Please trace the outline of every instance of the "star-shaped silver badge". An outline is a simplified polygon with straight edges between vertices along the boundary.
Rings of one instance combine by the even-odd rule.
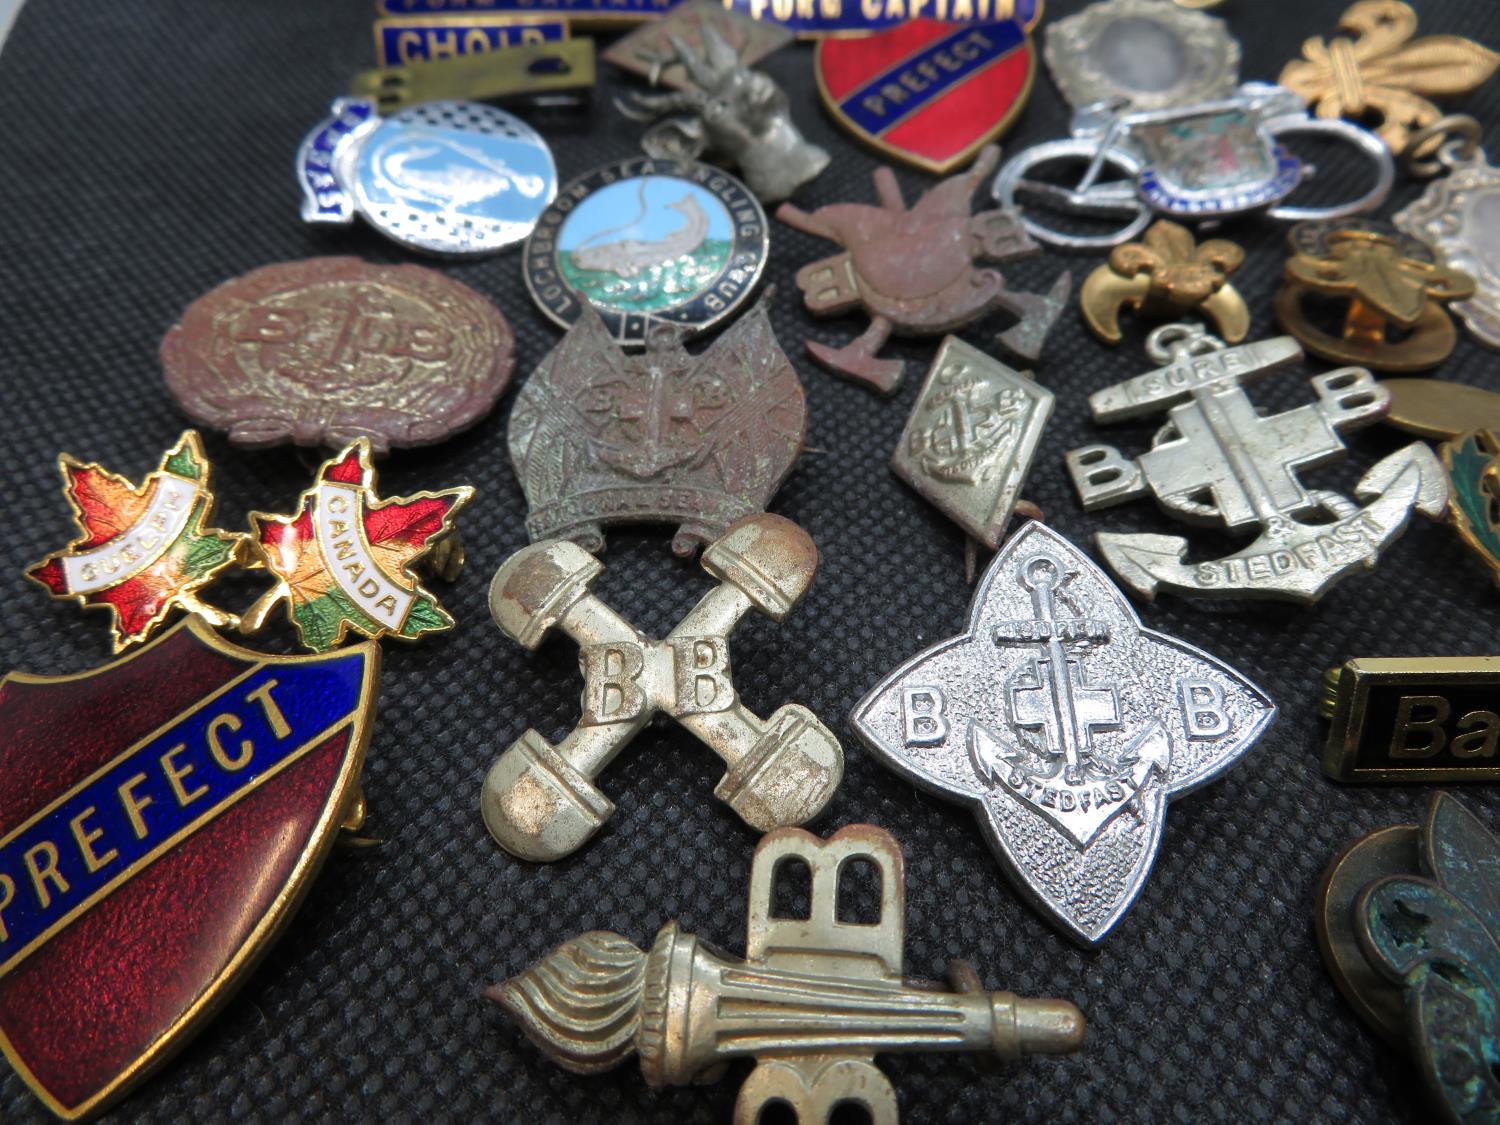
[[[999,860],[1029,899],[1081,942],[1096,944],[1127,910],[1144,883],[1158,848],[1167,800],[1215,778],[1249,748],[1275,715],[1275,706],[1258,687],[1215,658],[1183,642],[1145,628],[1128,601],[1089,558],[1047,526],[1032,521],[1013,537],[992,561],[975,594],[967,632],[930,648],[891,673],[856,706],[851,722],[862,739],[895,770],[938,795],[973,804]]]

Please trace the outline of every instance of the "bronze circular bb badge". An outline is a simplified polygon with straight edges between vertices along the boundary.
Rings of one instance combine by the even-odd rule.
[[[432,269],[411,265],[379,266],[348,257],[326,257],[269,265],[224,283],[193,302],[162,340],[161,355],[167,387],[184,411],[199,424],[227,431],[232,443],[248,448],[291,442],[305,446],[338,445],[367,436],[375,450],[433,444],[476,423],[495,405],[514,368],[514,334],[501,312],[480,294]]]

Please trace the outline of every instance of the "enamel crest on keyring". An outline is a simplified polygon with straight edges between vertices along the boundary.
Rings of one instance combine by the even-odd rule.
[[[1188,563],[1186,538],[1146,533],[1098,533],[1096,543],[1107,564],[1128,588],[1149,601],[1161,588],[1186,596],[1278,599],[1311,604],[1344,576],[1373,567],[1381,550],[1403,532],[1414,510],[1436,520],[1446,511],[1449,492],[1444,470],[1427,444],[1415,442],[1378,461],[1355,486],[1359,503],[1329,489],[1311,489],[1300,480],[1301,472],[1339,458],[1346,452],[1340,431],[1380,421],[1390,397],[1364,368],[1343,368],[1311,379],[1318,402],[1273,415],[1260,411],[1243,386],[1302,359],[1301,349],[1287,336],[1227,348],[1196,325],[1168,325],[1151,333],[1147,353],[1163,366],[1089,396],[1096,422],[1127,420],[1167,411],[1167,422],[1153,437],[1151,449],[1132,461],[1107,444],[1082,447],[1067,453],[1068,468],[1085,510],[1093,511],[1150,494],[1162,510],[1188,523],[1256,533],[1249,546],[1221,558]]]
[[[297,172],[304,196],[302,219],[313,224],[349,225],[358,214],[386,236],[410,248],[438,255],[476,255],[492,253],[526,238],[557,192],[557,178],[550,149],[534,129],[507,112],[478,102],[436,101],[410,106],[389,117],[380,116],[372,99],[340,98],[332,102],[331,115],[307,135],[297,156]]]
[[[1071,936],[1085,943],[1097,943],[1119,921],[1141,890],[1158,850],[1167,801],[1213,779],[1246,752],[1269,724],[1276,709],[1262,691],[1226,665],[1189,645],[1143,627],[1128,601],[1083,553],[1045,525],[1032,521],[1009,539],[979,582],[965,633],[931,647],[890,674],[856,705],[850,723],[872,751],[896,772],[935,794],[973,806],[997,857],[1020,891]]]
[[[1007,161],[995,178],[991,193],[1003,207],[1027,206],[1026,229],[1035,237],[1051,244],[1082,248],[1111,246],[1138,237],[1158,214],[1182,220],[1205,221],[1261,209],[1285,222],[1329,218],[1370,210],[1384,201],[1394,181],[1394,162],[1384,143],[1367,131],[1346,122],[1310,118],[1297,97],[1279,86],[1246,82],[1227,98],[1151,111],[1132,111],[1118,100],[1093,103],[1074,112],[1069,139],[1034,144]],[[1353,146],[1369,163],[1375,179],[1361,195],[1342,203],[1313,208],[1282,203],[1313,170],[1284,145],[1281,139],[1304,134]],[[1106,235],[1051,228],[1038,217],[1042,205],[1068,214],[1121,220],[1124,224]],[[1085,173],[1070,187],[1028,177],[1031,172],[1046,165],[1084,163]]]

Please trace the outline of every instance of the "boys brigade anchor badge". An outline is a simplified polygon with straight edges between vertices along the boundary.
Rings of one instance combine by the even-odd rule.
[[[913,19],[866,37],[824,39],[818,44],[814,66],[820,94],[831,115],[849,132],[886,155],[940,176],[962,165],[984,145],[1007,130],[1028,100],[1036,69],[1036,54],[1029,33],[1042,15],[1042,0],[1016,0],[1013,18],[991,23],[949,23],[931,19]]]
[[[974,596],[968,629],[912,658],[877,685],[855,708],[850,723],[872,751],[896,772],[940,796],[973,805],[996,856],[1022,894],[1073,938],[1090,945],[1100,941],[1136,899],[1155,860],[1168,801],[1212,780],[1250,749],[1277,711],[1263,691],[1211,655],[1143,626],[1126,598],[1082,552],[1043,524],[1031,522],[1010,539],[987,570]]]
[[[118,660],[92,671],[58,677],[12,672],[0,680],[0,1051],[47,1107],[68,1120],[103,1113],[188,1041],[239,986],[285,926],[343,831],[357,832],[365,816],[360,776],[374,715],[381,652],[372,640],[312,656],[269,655],[229,644],[214,629],[259,625],[201,602],[199,592],[230,566],[250,566],[250,536],[214,528],[208,464],[196,433],[188,431],[140,485],[65,455],[59,461],[81,535],[26,571],[55,597],[109,610]],[[375,638],[447,627],[452,621],[411,578],[407,565],[435,545],[455,562],[451,517],[468,495],[467,488],[376,504],[367,446],[357,442],[319,472],[318,506],[285,523],[262,519],[259,550],[282,580],[255,615],[287,595],[308,646],[331,649],[349,627]],[[297,529],[329,529],[348,509],[351,558],[321,533],[304,551],[335,551],[327,566],[365,564],[382,589],[308,626],[305,567],[277,570]],[[379,617],[381,592],[407,610],[400,628]],[[157,627],[178,607],[191,615],[153,640]],[[378,621],[360,616],[369,600]]]

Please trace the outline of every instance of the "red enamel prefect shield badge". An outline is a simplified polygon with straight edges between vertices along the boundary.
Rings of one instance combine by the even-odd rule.
[[[1040,13],[1040,3],[1019,3],[1017,18],[993,23],[957,24],[917,18],[866,38],[826,39],[818,44],[815,66],[820,92],[829,111],[847,129],[888,156],[941,175],[963,164],[980,148],[1008,128],[1029,96],[1036,64],[1029,30]]]
[[[52,1111],[71,1119],[98,1114],[183,1044],[236,987],[285,924],[328,854],[345,814],[354,800],[374,705],[380,653],[372,642],[317,656],[275,657],[230,645],[196,617],[109,665],[77,676],[50,678],[11,673],[0,682],[0,1042],[6,1057]]]

